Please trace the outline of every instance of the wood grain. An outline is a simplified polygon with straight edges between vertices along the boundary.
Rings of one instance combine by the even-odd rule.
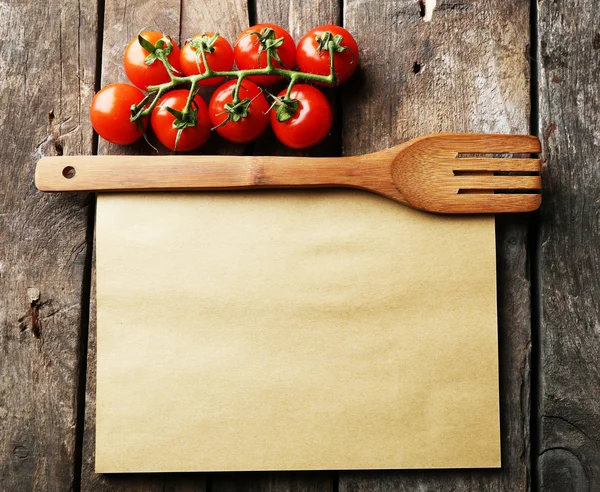
[[[119,81],[126,82],[122,61],[123,53],[127,44],[140,29],[151,26],[169,34],[178,41],[203,31],[215,30],[232,39],[241,28],[246,26],[248,14],[246,2],[239,0],[232,3],[214,1],[201,3],[190,1],[169,0],[161,3],[159,8],[151,1],[131,3],[106,0],[105,4],[103,56],[102,61],[102,86]],[[96,342],[95,283],[95,267],[94,263],[92,284],[87,362],[86,402],[85,425],[81,489],[99,491],[105,490],[142,491],[166,490],[171,491],[201,491],[206,489],[206,476],[202,474],[132,474],[102,475],[94,473],[95,447]],[[144,141],[128,147],[119,147],[101,140],[98,147],[98,154],[125,155],[156,154]],[[243,152],[243,147],[229,145],[213,136],[207,145],[200,149],[201,153],[220,153],[235,154]],[[158,146],[160,154],[170,154],[164,148]],[[211,94],[207,91],[201,94],[206,98]]]
[[[468,131],[508,133],[528,133],[530,104],[528,47],[529,39],[529,4],[522,1],[489,2],[481,0],[465,2],[438,2],[431,22],[424,22],[419,4],[410,0],[370,2],[346,0],[344,4],[344,26],[356,35],[361,51],[362,69],[352,84],[345,88],[343,100],[343,153],[353,155],[381,150],[418,134],[442,131]],[[530,484],[529,410],[531,349],[530,314],[530,288],[527,270],[527,219],[508,218],[497,221],[501,390],[502,470],[422,471],[359,473],[341,473],[339,481],[339,491],[351,491],[526,490]]]
[[[173,38],[178,41],[180,13],[180,0],[170,0],[161,2],[161,8],[157,9],[154,3],[148,0],[131,3],[106,0],[104,4],[104,25],[101,68],[101,87],[118,82],[127,82],[123,67],[123,54],[128,42],[143,28],[148,26],[172,34]],[[101,491],[105,490],[140,491],[162,491],[166,486],[175,487],[178,481],[177,477],[167,476],[135,475],[97,475],[94,470],[95,451],[96,351],[95,272],[95,265],[92,274],[92,288],[90,306],[87,358],[85,417],[81,480],[81,490]],[[143,140],[135,145],[123,147],[114,145],[99,138],[98,153],[119,155],[128,154],[149,154],[154,152]]]
[[[40,160],[36,168],[35,183],[41,191],[166,191],[298,187],[354,187],[377,193],[411,207],[435,213],[495,213],[532,211],[539,207],[541,197],[539,193],[518,193],[539,190],[541,186],[540,176],[495,176],[494,171],[539,171],[540,159],[484,158],[456,158],[460,152],[479,152],[485,154],[500,152],[540,152],[540,143],[536,137],[517,135],[489,135],[462,133],[449,133],[422,136],[389,149],[365,155],[327,158],[268,156],[127,156],[51,157]],[[494,190],[512,192],[494,194]]]
[[[90,249],[85,233],[91,201],[87,195],[42,195],[32,186],[33,165],[40,156],[90,154],[94,143],[86,114],[95,84],[97,5],[106,5],[101,85],[126,80],[120,64],[124,46],[140,27],[150,26],[186,37],[216,27],[233,40],[248,23],[247,1],[194,1],[138,2],[52,0],[45,2],[7,0],[0,4],[0,32],[5,42],[0,45],[0,71],[2,78],[0,126],[5,130],[0,148],[0,446],[0,490],[169,490],[203,490],[206,484],[215,490],[336,490],[336,473],[219,474],[96,476],[93,472],[95,368],[94,295],[89,340],[85,444],[82,482],[78,485],[76,439],[81,310],[87,304],[86,264]],[[540,130],[544,146],[544,204],[541,211],[538,273],[541,334],[539,409],[531,409],[539,418],[539,486],[545,490],[594,490],[600,488],[598,367],[598,228],[595,198],[598,193],[598,84],[600,60],[600,28],[592,0],[539,2]],[[343,147],[347,155],[383,149],[423,132],[444,131],[527,132],[529,108],[528,3],[524,1],[491,2],[482,0],[438,1],[431,23],[424,23],[419,2],[411,0],[370,2],[345,0],[344,21],[360,42],[363,69],[343,91],[343,105],[336,108],[336,124],[344,120]],[[428,471],[341,473],[339,487],[341,491],[400,490],[527,490],[530,486],[530,322],[527,217],[497,220],[503,455],[502,471]],[[289,27],[296,40],[312,25],[340,21],[341,9],[338,1],[253,0],[254,21],[273,21]],[[253,146],[229,145],[214,137],[199,153],[258,154],[289,154],[268,135]],[[99,141],[100,154],[154,154],[144,142],[125,149]],[[334,134],[325,144],[302,155],[339,155],[342,137]]]
[[[88,251],[86,232],[89,202],[85,195],[67,196],[40,194],[33,185],[33,172],[36,161],[42,156],[68,154],[89,154],[92,150],[92,132],[87,116],[87,108],[93,94],[95,68],[97,16],[95,1],[82,4],[76,1],[23,2],[10,0],[0,3],[0,56],[1,89],[0,182],[0,491],[72,490],[76,468],[78,396],[81,341],[82,309],[87,310],[87,294],[84,285]]]
[[[276,492],[335,492],[335,488],[336,472],[271,472],[267,473],[259,472],[251,473],[233,473],[213,474],[211,481],[211,490],[217,492],[259,492],[263,491]]]
[[[538,261],[540,312],[540,343],[539,416],[540,421],[538,470],[540,488],[549,491],[576,490],[600,490],[600,347],[598,316],[600,311],[599,256],[600,232],[598,217],[598,200],[600,192],[600,86],[600,19],[596,13],[597,3],[590,0],[578,0],[573,2],[557,1],[539,3],[540,122],[539,130],[544,146],[544,180],[545,202],[541,210]]]

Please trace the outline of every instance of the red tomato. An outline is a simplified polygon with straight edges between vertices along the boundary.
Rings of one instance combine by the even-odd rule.
[[[188,76],[200,74],[205,72],[204,63],[199,50],[193,45],[203,40],[207,45],[214,35],[214,33],[205,33],[194,36],[190,42],[186,42],[181,51],[180,58],[180,63],[184,74]],[[216,71],[228,71],[232,69],[234,60],[232,47],[226,39],[219,35],[211,46],[213,52],[205,52],[207,63],[211,70]],[[224,81],[226,77],[212,77],[198,82],[199,85],[213,85],[218,84]]]
[[[211,124],[209,119],[207,106],[203,99],[198,95],[194,97],[191,109],[196,116],[196,124],[183,129],[176,146],[177,135],[180,130],[176,126],[178,120],[172,113],[167,110],[168,107],[179,112],[184,110],[189,94],[189,90],[183,89],[171,91],[163,95],[152,112],[151,117],[151,122],[152,128],[158,139],[163,145],[171,150],[186,151],[194,150],[204,144],[209,138],[211,131]]]
[[[139,88],[146,90],[147,86],[162,84],[170,81],[170,77],[161,60],[156,59],[149,65],[145,64],[150,52],[141,46],[137,37],[130,42],[125,51],[124,60],[125,73],[130,81]],[[174,74],[181,73],[180,58],[180,51],[178,46],[168,37],[159,32],[145,32],[140,35],[154,47],[159,40],[170,41],[172,45],[172,50],[166,57],[169,63],[174,68]],[[155,54],[161,53],[158,50]]]
[[[243,31],[238,38],[235,44],[234,51],[234,56],[237,67],[241,70],[255,69],[267,67],[267,54],[264,48],[264,44],[268,41],[262,37],[267,34],[267,29],[272,29],[271,40],[283,38],[283,44],[275,49],[276,52],[281,62],[273,60],[273,66],[292,70],[296,63],[296,49],[294,41],[288,32],[279,26],[272,24],[258,24]],[[249,76],[248,79],[260,85],[271,85],[283,79],[278,76]],[[263,49],[259,55],[259,49],[263,44]],[[251,33],[259,33],[259,36]]]
[[[269,124],[269,104],[258,86],[249,80],[243,79],[238,96],[242,104],[237,106],[238,113],[232,113],[225,108],[225,104],[231,104],[233,99],[233,93],[237,80],[232,80],[222,85],[216,89],[209,103],[209,114],[212,124],[216,129],[217,133],[227,140],[238,143],[244,143],[252,141],[262,134]],[[233,120],[239,118],[237,122]],[[228,119],[227,123],[223,123]]]
[[[94,96],[90,110],[90,120],[95,131],[104,139],[112,143],[120,145],[128,145],[138,140],[143,134],[138,124],[131,122],[131,106],[139,104],[144,99],[144,94],[137,88],[127,84],[113,84],[105,87]],[[145,117],[141,122],[146,129],[148,121]]]
[[[349,79],[356,69],[359,62],[358,46],[352,35],[345,29],[341,27],[333,25],[324,25],[315,28],[308,32],[298,43],[297,56],[297,60],[300,70],[304,72],[327,76],[330,72],[330,55],[327,46],[324,45],[327,37],[335,43],[334,37],[339,35],[342,39],[336,47],[337,51],[334,55],[334,69],[338,79],[338,85]],[[330,36],[325,34],[330,32]]]
[[[333,121],[333,115],[331,107],[328,101],[321,91],[311,85],[299,84],[293,87],[289,98],[298,101],[298,109],[290,118],[282,122],[278,121],[276,111],[271,111],[271,125],[276,136],[286,146],[296,149],[303,149],[314,145],[322,141],[330,132]],[[283,98],[287,90],[283,90],[277,97]]]

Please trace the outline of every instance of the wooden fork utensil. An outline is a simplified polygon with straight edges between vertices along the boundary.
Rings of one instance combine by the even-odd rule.
[[[536,210],[541,204],[541,159],[529,155],[541,152],[538,137],[523,135],[494,135],[459,133],[447,133],[422,136],[386,150],[359,156],[316,158],[305,157],[197,155],[127,156],[63,156],[42,158],[37,165],[35,179],[38,190],[50,192],[77,191],[100,191],[111,192],[130,191],[207,190],[260,188],[315,187],[351,187],[372,191],[414,208],[435,213],[487,213],[526,212]]]

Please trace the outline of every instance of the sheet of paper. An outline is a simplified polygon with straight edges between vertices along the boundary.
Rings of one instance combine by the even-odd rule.
[[[107,194],[98,196],[96,233],[98,333],[96,471],[103,472],[489,467],[500,466],[494,218],[484,217],[445,217],[414,211],[382,197],[354,189],[180,194]]]

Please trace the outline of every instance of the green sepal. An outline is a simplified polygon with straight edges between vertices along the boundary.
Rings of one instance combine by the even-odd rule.
[[[157,40],[157,49],[161,49],[163,53],[167,56],[172,53],[173,46],[172,41],[171,43],[170,38],[166,37],[166,43],[164,39]],[[158,45],[160,42],[162,47],[160,47]]]
[[[197,121],[195,117],[194,121],[187,122],[189,121],[174,120],[173,125],[174,128],[182,130],[186,128],[195,126]],[[190,115],[192,114],[194,113],[190,113]]]
[[[162,61],[168,65],[170,69],[174,68],[167,62],[167,56],[172,52],[173,46],[168,37],[166,40],[162,38],[157,41],[155,45],[154,45],[140,35],[138,35],[138,40],[141,46],[149,53],[145,59],[145,64],[148,66],[152,65],[157,59]]]
[[[270,49],[275,49],[280,47],[283,45],[284,39],[282,36],[281,38],[273,39],[267,39],[265,42],[265,49],[269,50]]]
[[[151,93],[145,96],[138,104],[132,104],[130,108],[130,122],[139,122],[141,119],[146,108],[146,104],[152,95]]]
[[[235,104],[229,103],[224,104],[224,108],[229,114],[229,121],[237,122],[243,118],[246,118],[248,115],[250,103],[252,102],[250,98],[246,98]]]
[[[150,53],[145,59],[145,64],[148,66],[152,65],[157,58],[157,57],[154,53]]]
[[[179,74],[179,71],[173,67],[170,63],[168,59],[168,56],[170,52],[170,48],[169,47],[166,49],[157,49],[154,55],[154,56],[164,64],[168,70],[178,72]]]
[[[265,49],[262,44],[259,48],[258,53],[258,57],[260,60],[260,56],[263,51],[266,51],[268,57],[269,57],[281,64],[281,60],[277,51],[276,52],[276,48],[280,47],[283,43],[283,38],[279,38],[277,43],[270,45]],[[265,44],[269,44],[268,40]]]
[[[172,124],[173,128],[178,130],[174,147],[176,151],[182,133],[186,128],[196,126],[197,122],[197,113],[198,111],[197,106],[193,108],[188,112],[183,112],[170,107],[165,108],[169,113],[173,115],[175,119]]]
[[[196,126],[197,122],[197,110],[193,109],[188,113],[186,114],[182,120],[176,119],[173,124],[174,128],[183,129],[190,127]]]
[[[327,31],[321,36],[317,36],[316,40],[318,44],[318,50],[320,54],[323,50],[329,52],[330,49],[337,53],[343,52],[349,49],[347,46],[342,46],[343,38],[342,36],[338,34],[334,36],[331,32]]]
[[[276,115],[277,121],[282,123],[292,118],[296,114],[299,109],[300,104],[297,99],[283,99],[280,104],[277,105]]]
[[[281,64],[281,60],[276,50],[278,48],[282,46],[284,42],[284,38],[275,38],[275,31],[271,28],[265,28],[259,33],[253,32],[252,34],[256,35],[260,43],[258,54],[258,58],[260,61],[260,56],[263,51],[266,51],[267,57],[271,58]]]
[[[207,53],[212,53],[215,51],[214,44],[219,37],[219,33],[215,33],[210,39],[204,33],[200,38],[194,39],[190,42],[190,45],[193,50],[197,52],[203,51]]]
[[[138,41],[139,43],[142,47],[144,49],[149,53],[154,53],[155,50],[155,46],[150,42],[144,38],[143,38],[141,34],[139,34],[138,37]]]
[[[194,108],[190,111],[186,113],[182,112],[171,107],[164,108],[176,118],[173,122],[173,127],[179,129],[183,129],[197,125],[197,109]]]
[[[171,107],[166,107],[165,109],[174,116],[176,120],[184,121],[183,120],[184,116],[182,112]]]

